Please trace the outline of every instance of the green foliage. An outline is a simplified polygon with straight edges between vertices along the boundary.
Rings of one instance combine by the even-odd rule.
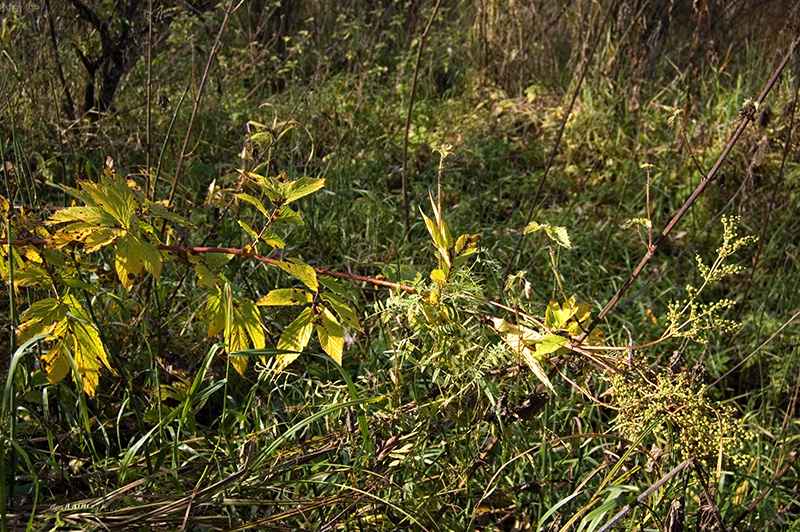
[[[797,191],[790,181],[798,165],[781,153],[790,130],[794,82],[784,75],[764,106],[750,100],[793,35],[780,28],[798,12],[790,1],[773,3],[788,16],[752,17],[755,0],[744,0],[718,18],[711,3],[680,10],[677,4],[619,2],[606,20],[607,2],[548,3],[446,2],[431,27],[421,58],[406,162],[401,147],[419,36],[434,8],[426,2],[269,2],[238,5],[221,33],[224,5],[145,9],[142,2],[84,4],[109,26],[111,43],[125,23],[131,26],[123,62],[88,74],[86,62],[100,57],[104,37],[73,4],[28,16],[8,12],[1,32],[9,74],[3,87],[0,273],[6,284],[0,320],[0,344],[9,346],[0,463],[0,511],[9,528],[275,528],[365,530],[596,530],[639,495],[616,528],[662,530],[675,502],[684,501],[685,529],[709,530],[716,518],[729,529],[778,530],[797,520],[795,500],[797,433],[793,403],[800,361],[792,316],[798,306]],[[585,330],[598,310],[627,280],[644,252],[637,237],[619,228],[636,226],[644,242],[678,210],[742,119],[754,119],[716,177],[599,328]],[[732,211],[762,240],[750,250],[739,237],[709,221]],[[703,341],[705,351],[663,368],[671,339]],[[399,210],[399,169],[406,167],[412,208],[422,212],[406,231]],[[97,101],[109,74],[121,73],[112,106],[82,114],[82,99]],[[683,456],[699,464],[658,485]],[[524,215],[539,187],[535,219],[551,222],[524,227]],[[700,282],[682,265],[697,254]],[[507,265],[521,230],[532,234]],[[724,58],[712,59],[719,43],[735,43]],[[698,356],[716,384],[700,377]],[[721,240],[720,261],[705,257]],[[101,162],[113,153],[118,172]],[[205,37],[222,34],[218,49]],[[682,131],[665,127],[679,117]]]

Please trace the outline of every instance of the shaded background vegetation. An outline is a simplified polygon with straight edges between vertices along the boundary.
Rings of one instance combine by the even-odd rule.
[[[230,16],[213,53],[228,4],[197,2],[45,2],[2,3],[2,196],[43,216],[71,201],[58,186],[96,178],[106,158],[143,188],[158,176],[153,197],[166,200],[179,168],[174,204],[198,229],[173,236],[176,242],[241,247],[248,243],[235,221],[254,216],[219,190],[238,187],[239,171],[267,161],[269,173],[326,178],[326,190],[301,202],[306,226],[286,234],[286,253],[319,267],[400,281],[427,274],[434,262],[417,205],[427,209],[427,191],[436,187],[439,144],[452,143],[456,153],[444,164],[444,214],[455,232],[481,235],[472,289],[512,305],[517,296],[504,290],[503,267],[527,271],[534,314],[559,295],[543,241],[527,237],[518,256],[512,253],[553,149],[558,150],[534,209],[534,219],[568,227],[575,249],[560,253],[557,264],[566,290],[599,309],[618,290],[646,250],[635,230],[619,228],[627,219],[647,217],[645,162],[653,165],[649,206],[656,231],[664,226],[701,181],[689,150],[706,172],[721,153],[747,98],[754,98],[798,34],[798,6],[792,0],[539,2],[443,1],[416,65],[418,46],[435,1],[243,2]],[[538,396],[531,374],[491,375],[514,361],[466,308],[447,361],[425,351],[438,342],[400,318],[411,303],[363,284],[351,286],[363,324],[343,362],[359,398],[395,393],[389,403],[365,406],[371,442],[356,429],[360,406],[312,421],[263,465],[238,478],[246,455],[349,395],[342,376],[327,358],[304,356],[277,380],[252,370],[244,377],[226,373],[226,356],[211,356],[202,310],[207,296],[178,259],[159,284],[124,295],[102,258],[87,276],[103,290],[93,301],[94,316],[129,380],[104,374],[98,399],[87,401],[68,382],[49,386],[32,358],[16,378],[19,472],[6,478],[13,515],[52,527],[56,513],[49,505],[111,498],[92,507],[112,527],[208,525],[227,529],[260,519],[263,526],[361,530],[560,529],[575,514],[595,516],[573,527],[594,528],[680,461],[669,454],[655,465],[639,447],[669,449],[668,438],[623,444],[612,438],[615,413],[562,381],[539,414],[492,421],[505,403],[517,408]],[[661,336],[668,303],[699,278],[693,259],[697,253],[710,261],[721,237],[721,214],[740,214],[744,232],[761,238],[738,258],[749,269],[712,287],[711,298],[736,298],[730,317],[744,323],[735,335],[710,332],[701,344],[668,343],[639,353],[653,368],[666,368],[674,350],[684,351],[686,369],[704,363],[712,383],[750,354],[800,308],[795,98],[800,65],[796,57],[725,164],[723,177],[703,195],[602,328],[612,345],[644,344]],[[797,326],[793,324],[708,393],[732,409],[750,435],[740,460],[705,489],[696,477],[675,478],[620,528],[659,529],[677,495],[688,489],[687,525],[705,531],[721,526],[708,513],[741,530],[782,530],[798,526],[796,401],[800,388]],[[234,260],[226,273],[254,300],[287,280],[264,266]],[[404,129],[415,68],[419,72],[409,134],[410,232],[405,231],[401,193]],[[225,478],[233,478],[177,514],[146,514]],[[605,379],[577,363],[569,371],[597,398],[608,399]],[[152,430],[165,410],[185,403],[192,416]],[[265,313],[265,329],[273,344],[291,316]],[[10,358],[12,317],[4,284],[2,341]],[[687,140],[666,120],[680,108]],[[22,308],[42,295],[30,290],[17,294]],[[93,518],[63,511],[76,524],[92,526]],[[408,378],[392,382],[397,356]],[[196,376],[205,395],[188,391]],[[568,115],[562,141],[556,144],[561,121]],[[755,509],[747,506],[766,488]]]

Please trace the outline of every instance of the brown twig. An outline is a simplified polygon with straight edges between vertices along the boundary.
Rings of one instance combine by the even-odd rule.
[[[613,517],[602,527],[597,532],[607,532],[633,508],[641,504],[653,493],[663,485],[687,467],[694,463],[694,458],[688,458],[674,468],[651,486],[644,492],[640,495],[632,502],[628,504]]]
[[[562,119],[553,149],[551,152],[543,174],[539,181],[533,200],[531,202],[523,227],[527,226],[531,220],[534,211],[538,203],[538,199],[553,163],[564,133],[565,127],[574,107],[582,85],[592,60],[600,41],[605,35],[603,30],[616,6],[617,2],[615,0],[609,7],[591,50],[583,68],[569,106]],[[523,230],[520,235],[504,270],[503,275],[503,280],[507,277],[522,243],[525,234]]]
[[[210,51],[200,82],[181,151],[179,157],[177,167],[173,178],[167,203],[168,205],[172,204],[189,143],[194,123],[202,100],[205,84],[207,80],[211,64],[220,46],[221,40],[226,28],[227,23],[230,16],[238,6],[234,6],[236,0],[230,0],[229,4],[222,22],[219,31]],[[162,234],[165,229],[166,224],[162,228]]]
[[[578,339],[578,343],[582,342],[616,304],[641,273],[672,230],[679,222],[710,183],[715,177],[718,171],[751,120],[749,116],[745,115],[723,151],[712,168],[657,238],[628,279],[590,324],[587,329]],[[771,91],[800,43],[800,36],[793,43],[790,49],[773,73],[762,90],[757,100],[759,106]]]

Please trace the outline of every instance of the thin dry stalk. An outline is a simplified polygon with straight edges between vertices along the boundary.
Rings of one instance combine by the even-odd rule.
[[[188,147],[194,123],[202,100],[204,89],[208,76],[211,64],[220,46],[230,15],[237,9],[240,4],[234,5],[236,0],[230,0],[229,4],[214,43],[209,53],[203,74],[201,78],[184,141],[179,157],[177,167],[172,182],[167,204],[171,205],[173,200],[185,157]],[[165,224],[162,229],[162,234],[166,226]]]
[[[694,458],[688,458],[665,475],[639,496],[632,502],[628,504],[613,517],[602,527],[597,532],[607,532],[630,511],[637,506],[643,503],[649,496],[660,488],[664,484],[686,468],[694,463]]]
[[[695,190],[660,234],[642,259],[629,278],[589,325],[584,333],[578,338],[577,343],[582,342],[595,327],[599,324],[638,277],[670,233],[692,206],[696,200],[700,196],[715,177],[718,171],[749,124],[753,120],[748,116],[744,116],[737,129],[734,133],[717,161]],[[780,64],[775,70],[767,82],[756,102],[757,106],[762,104],[783,72],[800,42],[800,36],[794,42]]]
[[[437,0],[434,10],[429,20],[427,25],[420,38],[414,70],[404,131],[403,144],[402,185],[402,192],[404,219],[407,239],[410,237],[410,211],[408,195],[408,178],[407,174],[408,158],[408,139],[410,130],[412,113],[421,58],[425,40],[441,5],[442,0]]]

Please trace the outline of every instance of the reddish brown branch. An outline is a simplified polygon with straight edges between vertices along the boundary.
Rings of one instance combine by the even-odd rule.
[[[177,252],[189,254],[214,253],[226,253],[251,258],[258,261],[277,266],[281,261],[238,248],[203,246],[175,246],[155,244],[154,247],[162,251]],[[361,281],[388,288],[400,290],[411,293],[418,293],[416,289],[410,286],[371,277],[339,272],[318,268],[313,268],[317,274],[324,275],[356,281]],[[43,246],[49,243],[51,239],[11,239],[11,244],[15,246],[23,246],[28,245]]]

